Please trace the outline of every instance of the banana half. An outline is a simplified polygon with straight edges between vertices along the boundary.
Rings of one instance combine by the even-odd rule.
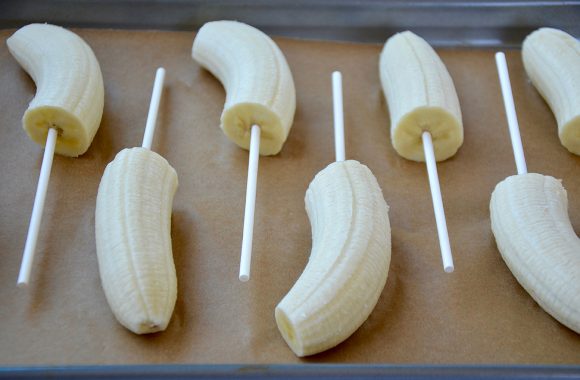
[[[33,141],[44,146],[49,128],[55,128],[58,132],[55,152],[67,156],[77,157],[87,151],[96,133],[101,121],[104,104],[104,91],[103,80],[98,61],[90,47],[77,35],[61,27],[48,24],[30,24],[16,31],[7,41],[9,51],[34,81],[37,87],[37,91],[23,117],[23,127]]]
[[[423,39],[409,31],[396,34],[387,40],[381,53],[379,67],[381,82],[388,106],[391,120],[391,138],[393,146],[399,155],[412,161],[425,161],[422,140],[422,133],[427,130],[431,133],[436,160],[441,161],[447,159],[455,154],[463,142],[463,130],[460,106],[453,82],[444,64],[430,45]]]
[[[530,34],[524,41],[522,49],[522,56],[525,69],[532,82],[542,96],[547,102],[555,116],[558,126],[558,134],[562,145],[575,154],[580,155],[580,42],[572,36],[560,30],[549,28],[542,28]]]
[[[568,216],[566,191],[558,180],[552,177],[538,174],[523,174],[509,177],[498,184],[492,194],[490,208],[492,229],[499,250],[505,262],[518,281],[542,308],[563,324],[580,334],[580,240],[574,232]]]
[[[298,357],[312,355],[334,347],[346,339],[363,324],[374,308],[385,285],[391,258],[391,235],[388,208],[376,179],[368,168],[356,161],[334,162],[317,174],[307,190],[305,200],[307,213],[311,223],[313,244],[308,264],[295,284],[275,308],[275,320],[284,339]]]
[[[163,157],[147,149],[139,148],[123,149],[107,167],[101,180],[98,191],[95,218],[96,244],[100,278],[108,302],[114,314],[119,322],[134,333],[141,334],[165,330],[170,320],[175,305],[177,293],[177,282],[170,235],[172,202],[178,183],[176,172]]]
[[[216,21],[207,23],[200,29],[193,43],[192,52],[193,59],[219,79],[226,91],[226,99],[221,118],[221,127],[227,137],[244,149],[249,149],[252,124],[258,125],[261,129],[260,155],[274,155],[280,151],[287,137],[293,121],[296,105],[295,88],[291,72],[284,56],[278,47],[266,34],[251,26],[236,21]]]

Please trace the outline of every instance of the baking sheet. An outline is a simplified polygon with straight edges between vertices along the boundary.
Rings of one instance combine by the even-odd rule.
[[[280,155],[260,159],[251,281],[245,284],[237,281],[248,154],[227,140],[218,126],[225,93],[219,82],[190,59],[193,32],[85,30],[76,30],[92,47],[101,64],[106,87],[104,119],[89,151],[78,159],[55,156],[30,288],[18,289],[15,285],[43,151],[26,137],[19,121],[34,93],[34,84],[0,44],[0,101],[0,241],[2,246],[0,282],[0,365],[84,365],[89,364],[242,363],[580,364],[580,337],[547,315],[516,282],[499,255],[491,232],[488,211],[490,194],[496,184],[515,171],[492,50],[438,50],[455,82],[464,118],[465,142],[455,157],[438,165],[456,271],[452,274],[443,273],[425,166],[399,158],[390,144],[388,114],[378,79],[378,45],[276,39],[291,66],[297,90],[297,111],[293,128]],[[297,279],[307,261],[311,244],[310,226],[304,208],[304,193],[313,176],[333,160],[332,117],[330,73],[337,69],[343,72],[347,157],[361,161],[374,172],[390,207],[393,250],[388,282],[371,317],[351,338],[331,351],[305,359],[297,359],[279,335],[272,310]],[[141,144],[154,73],[158,65],[167,68],[166,86],[153,149],[168,159],[180,177],[173,208],[172,237],[178,280],[178,299],[172,321],[165,332],[148,336],[135,336],[115,322],[99,283],[94,236],[94,209],[97,189],[103,170],[119,150]],[[506,52],[529,170],[559,177],[568,191],[571,221],[577,232],[580,227],[580,180],[576,174],[579,158],[567,152],[558,142],[555,119],[525,75],[518,50]],[[0,31],[2,41],[13,31]]]

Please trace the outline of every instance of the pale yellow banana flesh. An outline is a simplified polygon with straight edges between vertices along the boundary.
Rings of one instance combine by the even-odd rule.
[[[428,43],[411,32],[407,31],[395,35],[387,40],[380,56],[379,69],[382,86],[388,105],[391,123],[391,138],[393,146],[400,156],[415,161],[425,161],[422,139],[422,132],[429,131],[432,137],[436,160],[441,161],[453,156],[463,143],[463,130],[461,112],[458,99],[452,79],[440,58]]]
[[[279,48],[268,36],[257,29],[243,23],[232,21],[213,21],[205,24],[199,31],[193,43],[192,52],[193,59],[219,79],[226,91],[226,99],[221,118],[221,128],[231,140],[244,149],[249,149],[252,124],[257,124],[261,129],[260,155],[276,155],[282,148],[293,122],[296,105],[296,98],[293,78],[285,58]]]
[[[566,192],[559,181],[552,177],[538,174],[524,174],[509,177],[498,184],[492,194],[490,208],[492,229],[500,252],[507,265],[519,282],[542,308],[563,324],[580,334],[580,240],[573,229],[568,216]]]
[[[141,334],[165,330],[170,320],[175,305],[177,293],[177,282],[170,235],[172,202],[178,184],[176,172],[163,157],[145,148],[132,148],[121,151],[107,167],[101,181],[97,197],[95,220],[97,254],[101,281],[108,303],[119,322],[134,333]]]
[[[549,28],[541,28],[530,34],[524,41],[522,49],[522,56],[525,69],[532,82],[551,108],[557,121],[558,127],[558,134],[562,145],[575,154],[580,155],[580,42],[572,36],[560,30]]]
[[[276,307],[275,316],[278,327],[284,339],[297,356],[312,355],[334,347],[349,337],[368,317],[374,308],[386,282],[391,256],[391,234],[388,213],[388,208],[376,179],[368,168],[356,161],[349,160],[332,164],[317,174],[306,192],[306,209],[311,223],[313,244],[309,261],[303,273],[289,292]]]
[[[61,27],[47,24],[30,24],[16,31],[7,41],[8,48],[14,57],[29,74],[37,85],[37,92],[25,113],[23,119],[23,127],[33,141],[44,146],[49,128],[55,128],[58,132],[55,152],[63,155],[76,157],[86,152],[92,141],[100,124],[104,105],[104,91],[103,80],[98,61],[90,47],[79,36]]]

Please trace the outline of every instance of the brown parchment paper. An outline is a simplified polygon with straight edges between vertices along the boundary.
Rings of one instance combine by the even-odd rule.
[[[88,152],[79,158],[55,157],[29,289],[17,289],[16,282],[42,157],[43,149],[29,140],[21,126],[21,117],[36,89],[32,81],[11,57],[4,42],[0,46],[0,325],[0,365],[140,364],[145,363],[325,363],[580,364],[580,336],[558,323],[538,306],[513,277],[501,258],[489,226],[489,199],[494,186],[515,170],[492,50],[438,50],[454,80],[463,112],[465,142],[456,155],[438,167],[456,269],[452,275],[443,273],[425,165],[399,158],[390,143],[388,114],[378,78],[378,56],[382,46],[276,39],[291,66],[297,90],[297,112],[290,134],[280,155],[260,159],[251,281],[243,284],[237,280],[240,251],[248,153],[229,142],[218,127],[225,94],[219,82],[190,59],[193,32],[76,30],[93,48],[101,64],[106,90],[103,122]],[[392,230],[392,261],[386,286],[372,315],[352,337],[336,348],[304,360],[296,359],[279,334],[273,316],[275,306],[297,279],[309,258],[312,232],[304,209],[304,195],[311,178],[334,159],[330,74],[335,69],[343,72],[347,157],[365,163],[376,176],[389,205]],[[125,330],[113,317],[100,286],[94,240],[94,213],[97,188],[104,169],[120,149],[141,145],[154,74],[158,65],[167,68],[167,77],[153,149],[168,159],[179,175],[179,187],[173,204],[172,227],[173,251],[178,277],[178,298],[172,320],[166,332],[140,337]],[[554,116],[525,76],[519,51],[509,51],[507,55],[529,171],[560,177],[568,191],[570,216],[575,229],[580,231],[580,160],[559,144]],[[13,31],[0,31],[3,42]]]

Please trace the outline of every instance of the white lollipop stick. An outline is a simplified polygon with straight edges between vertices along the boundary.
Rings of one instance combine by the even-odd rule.
[[[505,54],[502,52],[498,52],[495,56],[496,64],[499,76],[501,88],[509,129],[512,146],[516,163],[517,171],[519,175],[527,173],[527,168],[525,160],[519,128],[509,76]]]
[[[150,150],[151,148],[153,138],[157,119],[160,102],[161,97],[163,89],[163,84],[165,76],[165,68],[157,68],[152,95],[146,125],[142,146],[142,147]]]
[[[431,134],[425,130],[422,135],[423,146],[426,162],[429,181],[439,240],[443,264],[445,272],[449,273],[453,272],[454,268],[448,233],[442,199],[438,176],[434,151]]]
[[[30,222],[22,260],[20,271],[17,282],[18,286],[23,287],[28,284],[38,238],[39,229],[42,217],[45,199],[50,176],[54,153],[58,133],[55,128],[49,128],[47,136],[41,169]]]
[[[259,156],[260,140],[260,127],[257,125],[252,125],[251,130],[248,171],[245,210],[243,231],[243,235],[239,279],[244,282],[248,281],[250,277],[250,269],[252,249],[255,205]]]
[[[343,103],[342,84],[342,77],[340,72],[336,71],[332,73],[332,82],[333,104],[334,126],[335,148],[336,160],[337,162],[345,160],[345,151],[344,128]]]

